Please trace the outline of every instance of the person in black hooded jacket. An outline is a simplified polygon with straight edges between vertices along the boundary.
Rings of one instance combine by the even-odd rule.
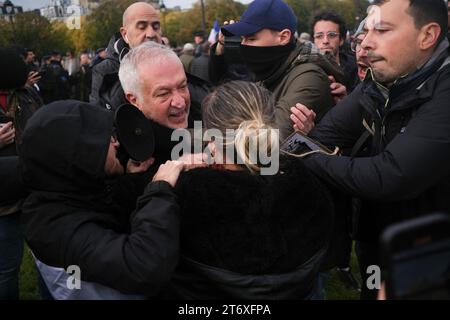
[[[214,163],[211,167],[195,169],[181,175],[176,188],[183,216],[180,235],[181,251],[180,263],[171,281],[169,296],[184,299],[310,299],[318,272],[325,255],[333,224],[333,207],[326,189],[298,160],[284,156],[279,158],[279,171],[276,167],[277,160],[278,134],[274,127],[273,99],[269,91],[253,83],[236,80],[220,86],[207,97],[203,105],[204,124],[206,129],[217,129],[225,135],[227,129],[237,130],[234,139],[223,141],[216,135],[209,145],[214,157]],[[261,147],[262,139],[267,131],[270,137],[264,150],[272,154],[270,167],[252,161],[248,144],[255,143]],[[242,161],[235,163],[228,157],[222,147],[231,147]]]
[[[42,108],[28,122],[21,144],[21,166],[25,184],[32,192],[23,205],[22,219],[26,240],[38,262],[53,267],[66,268],[71,265],[80,266],[82,280],[115,289],[121,292],[154,296],[169,278],[178,260],[179,210],[172,187],[184,165],[180,162],[168,162],[162,165],[137,202],[136,210],[131,214],[135,197],[132,193],[137,190],[130,179],[111,178],[124,172],[115,154],[118,144],[113,135],[113,114],[105,110],[85,103],[70,100],[53,103]],[[82,298],[100,297],[86,293]],[[129,199],[126,193],[132,194]]]

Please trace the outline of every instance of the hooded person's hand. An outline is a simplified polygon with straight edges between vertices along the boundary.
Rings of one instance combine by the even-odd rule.
[[[181,172],[185,169],[185,164],[181,161],[167,161],[166,163],[162,164],[159,168],[157,172],[154,176],[152,181],[156,182],[157,181],[165,181],[169,183],[174,188],[176,184],[179,176]]]
[[[143,161],[137,161],[130,159],[127,164],[127,168],[126,172],[129,173],[139,173],[146,172],[149,168],[155,161],[155,158],[152,157],[147,160]]]

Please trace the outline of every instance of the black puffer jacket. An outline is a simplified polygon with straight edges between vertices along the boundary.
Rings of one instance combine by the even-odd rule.
[[[111,109],[115,110],[121,105],[126,102],[125,96],[121,86],[118,74],[120,66],[120,60],[128,53],[129,49],[128,47],[121,37],[120,33],[116,33],[111,39],[107,48],[107,58],[92,68],[92,82],[91,93],[89,99],[89,103],[111,110]]]
[[[332,109],[328,113],[310,135],[328,146],[338,146],[342,149],[352,150],[356,157],[340,157],[318,154],[307,157],[305,161],[307,166],[324,179],[334,185],[339,189],[362,199],[354,217],[354,232],[357,239],[367,241],[377,241],[379,235],[388,225],[435,211],[450,212],[450,107],[450,59],[448,53],[448,41],[444,40],[424,67],[411,75],[399,79],[388,89],[375,82],[370,69],[363,83],[356,88],[354,92]]]
[[[280,173],[274,176],[251,175],[246,171],[222,171],[209,168],[193,170],[182,175],[177,186],[183,216],[181,230],[181,262],[172,280],[172,292],[176,298],[191,299],[302,299],[309,297],[329,239],[333,223],[333,208],[328,194],[322,185],[300,162],[295,160],[283,160]]]
[[[112,113],[85,103],[69,100],[48,105],[40,109],[30,120],[24,133],[21,148],[22,170],[25,184],[32,190],[23,207],[23,221],[26,240],[36,257],[47,265],[65,268],[70,265],[78,265],[81,269],[82,280],[99,283],[126,293],[153,295],[167,282],[178,260],[179,234],[179,209],[170,185],[165,182],[150,183],[138,201],[136,211],[130,216],[130,204],[122,199],[135,188],[130,181],[113,180],[108,183],[105,179],[104,169],[113,126],[113,117]]]

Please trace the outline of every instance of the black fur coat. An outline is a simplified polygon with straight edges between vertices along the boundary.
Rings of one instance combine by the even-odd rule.
[[[333,225],[333,206],[326,189],[312,173],[303,165],[302,160],[281,158],[280,163],[280,172],[273,176],[252,175],[246,171],[233,171],[204,168],[192,170],[182,175],[176,188],[182,209],[181,240],[181,254],[199,263],[241,274],[261,275],[266,274],[279,274],[292,271],[307,261],[328,243]]]

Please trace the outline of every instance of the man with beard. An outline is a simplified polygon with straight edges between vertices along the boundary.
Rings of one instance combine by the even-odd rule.
[[[337,82],[343,83],[343,75],[337,64],[333,63],[320,54],[319,50],[308,43],[301,43],[294,38],[297,27],[296,18],[291,8],[281,0],[255,0],[250,5],[239,22],[222,27],[225,36],[242,36],[240,48],[242,57],[250,70],[255,73],[257,81],[272,92],[276,101],[275,112],[281,140],[285,138],[292,132],[290,116],[292,106],[299,102],[308,105],[317,115],[318,121],[334,104],[333,98],[330,91],[329,75],[333,76]]]
[[[367,269],[370,265],[380,265],[378,238],[386,227],[394,223],[437,211],[450,212],[450,190],[449,186],[450,168],[447,163],[450,156],[450,110],[447,105],[450,98],[450,63],[447,38],[448,18],[445,3],[441,0],[375,0],[365,23],[365,36],[360,46],[367,54],[367,60],[370,66],[363,82],[349,96],[330,111],[310,134],[314,138],[329,146],[337,146],[345,150],[351,150],[351,156],[331,156],[317,154],[306,157],[305,162],[310,169],[334,186],[361,200],[355,201],[354,234],[357,241],[357,251],[363,282],[362,299],[376,299],[377,290],[371,290],[365,285],[368,278]],[[313,126],[313,114],[304,106],[299,105],[294,110],[293,121],[307,130]]]
[[[332,11],[322,11],[314,16],[311,29],[315,45],[323,52],[330,55],[333,60],[343,69],[346,80],[344,84],[348,92],[350,92],[355,88],[358,83],[356,73],[356,66],[355,57],[346,50],[345,41],[347,30],[345,23],[341,17],[336,13]]]
[[[363,81],[367,73],[369,66],[368,58],[367,54],[368,54],[367,50],[363,49],[361,45],[363,40],[364,40],[365,34],[364,30],[365,20],[361,22],[361,23],[354,35],[353,39],[351,43],[351,49],[356,55],[357,68],[358,68],[357,72],[359,81]]]

